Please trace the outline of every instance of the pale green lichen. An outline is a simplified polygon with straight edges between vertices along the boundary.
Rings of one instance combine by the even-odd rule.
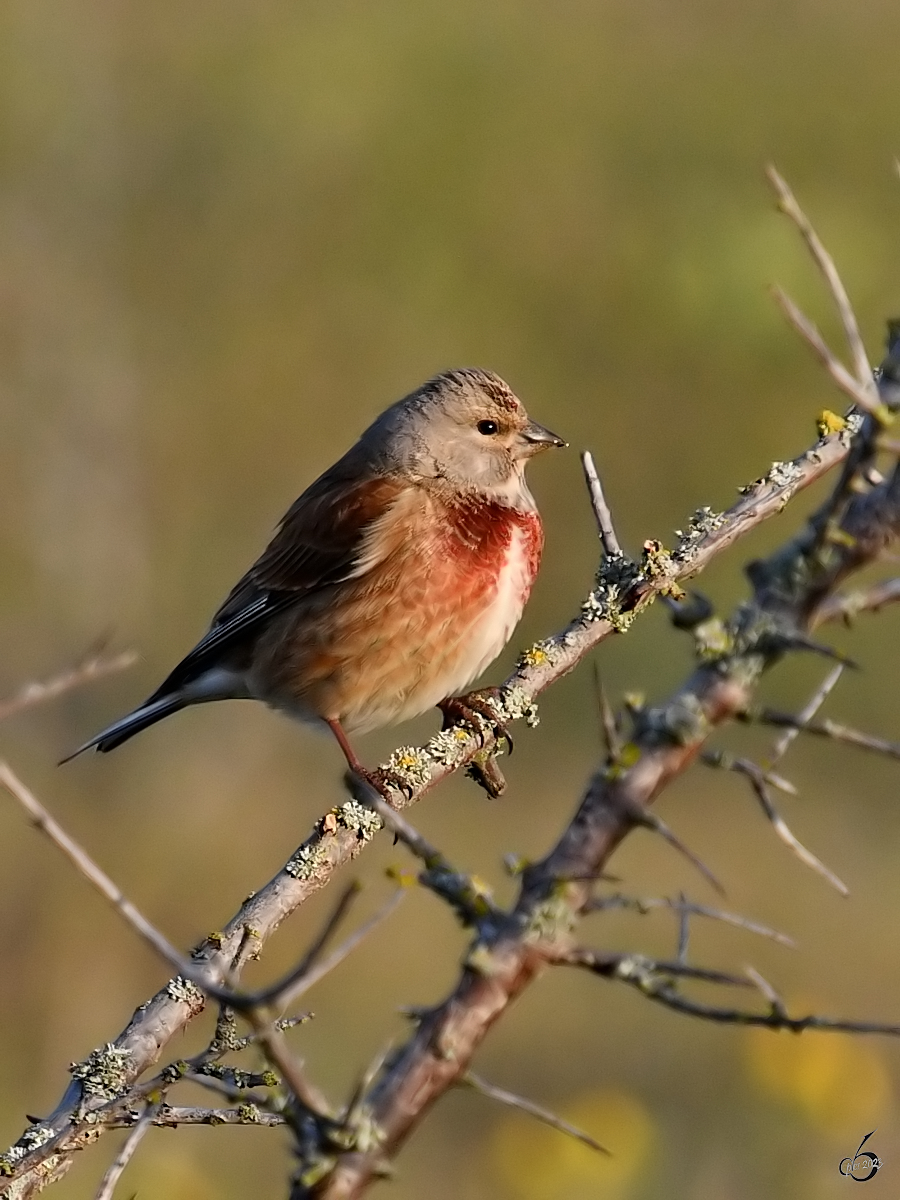
[[[713,661],[731,652],[734,648],[734,640],[726,625],[718,618],[713,617],[695,626],[693,630],[696,652],[700,661]]]
[[[423,751],[432,761],[442,766],[451,767],[457,765],[462,756],[464,748],[469,739],[469,733],[464,729],[458,726],[454,726],[449,729],[440,731],[429,740]]]
[[[645,729],[651,729],[668,740],[680,745],[688,746],[697,742],[709,731],[709,721],[700,701],[693,693],[686,693],[664,706],[645,711],[641,719]]]
[[[495,704],[494,708],[503,707],[498,715],[501,720],[505,719],[510,720],[524,719],[526,724],[531,728],[537,727],[540,722],[537,705],[533,698],[519,685],[513,685],[502,690],[502,699],[500,707]]]
[[[259,1108],[254,1103],[240,1104],[237,1109],[239,1122],[242,1124],[261,1124],[261,1116]]]
[[[671,552],[658,539],[649,539],[644,542],[641,563],[642,573],[645,578],[652,580],[660,580],[674,575],[677,569],[677,565]]]
[[[47,1126],[33,1125],[23,1133],[19,1139],[0,1159],[0,1176],[11,1174],[15,1165],[28,1154],[50,1140],[55,1136],[53,1129]]]
[[[712,533],[721,528],[727,522],[724,514],[717,512],[708,506],[704,506],[697,509],[690,519],[687,530],[676,529],[675,533],[679,540],[677,545],[673,551],[673,558],[682,562],[692,557],[700,543]]]
[[[129,1050],[117,1047],[112,1043],[108,1043],[103,1047],[93,1050],[84,1061],[70,1064],[70,1074],[80,1081],[85,1094],[111,1099],[120,1094],[128,1082],[128,1065],[133,1053]]]
[[[655,991],[657,984],[652,963],[642,955],[634,954],[623,957],[617,965],[615,971],[616,976],[621,979],[636,983],[640,990],[647,992]]]
[[[776,460],[771,466],[766,476],[766,481],[776,487],[791,489],[803,478],[803,471],[795,462],[791,461],[784,462]]]
[[[605,620],[618,632],[624,633],[631,625],[635,617],[634,609],[626,610],[623,606],[624,597],[645,576],[642,567],[623,554],[603,559],[596,575],[595,588],[581,605],[582,617],[589,622]]]
[[[171,999],[188,1004],[193,1010],[200,1011],[205,1005],[205,996],[201,989],[191,981],[179,975],[169,981],[166,987],[166,992]]]
[[[864,419],[863,414],[857,412],[853,412],[846,415],[844,428],[841,432],[841,438],[842,442],[848,442],[859,432],[862,427]]]
[[[332,810],[339,823],[349,830],[356,833],[362,841],[369,841],[383,826],[383,822],[380,816],[371,808],[354,800],[349,800],[341,806]]]
[[[433,762],[425,751],[409,746],[403,746],[393,751],[383,769],[386,775],[408,790],[414,790],[424,786],[430,782]]]
[[[286,864],[284,870],[299,881],[314,878],[327,859],[327,851],[322,844],[317,842],[311,845],[304,845],[300,847]]]
[[[552,666],[560,659],[561,644],[565,643],[563,638],[547,638],[534,644],[521,652],[518,662],[519,669]]]
[[[372,1113],[368,1108],[364,1108],[355,1118],[353,1130],[353,1144],[360,1153],[366,1154],[378,1149],[386,1140],[386,1134],[383,1128],[376,1122]]]
[[[576,924],[576,917],[564,895],[560,893],[549,898],[534,909],[530,916],[526,933],[527,941],[552,941],[570,932]]]

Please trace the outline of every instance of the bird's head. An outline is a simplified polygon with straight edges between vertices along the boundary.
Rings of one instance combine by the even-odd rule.
[[[363,436],[385,465],[396,467],[417,477],[442,479],[456,487],[501,495],[521,481],[526,461],[547,448],[566,444],[561,438],[530,419],[521,401],[500,377],[488,371],[464,367],[438,375],[386,411]]]

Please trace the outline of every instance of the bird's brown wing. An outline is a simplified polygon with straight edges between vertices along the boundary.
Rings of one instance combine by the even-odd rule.
[[[265,552],[235,586],[215,615],[208,633],[174,669],[150,700],[166,695],[216,665],[224,653],[237,646],[275,614],[295,603],[300,597],[372,568],[379,559],[370,552],[372,527],[389,514],[409,485],[389,476],[352,481],[340,462],[305,491],[286,513]]]

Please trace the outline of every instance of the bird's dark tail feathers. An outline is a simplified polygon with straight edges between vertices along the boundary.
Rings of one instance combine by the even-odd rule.
[[[173,713],[193,703],[192,699],[178,693],[173,693],[145,703],[129,714],[115,722],[60,761],[59,765],[63,765],[91,748],[95,748],[102,753],[111,751],[138,733]]]

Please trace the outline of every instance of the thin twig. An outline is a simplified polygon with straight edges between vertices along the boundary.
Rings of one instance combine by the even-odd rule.
[[[659,834],[668,843],[688,860],[704,877],[718,894],[724,897],[726,893],[725,888],[711,870],[694,852],[689,849],[666,823],[654,811],[642,809],[634,812],[632,819],[635,824],[649,829]]]
[[[291,971],[281,980],[270,986],[253,992],[243,993],[217,988],[213,989],[213,994],[242,1013],[265,1006],[284,1009],[310,989],[348,957],[372,931],[392,914],[404,896],[404,889],[398,888],[372,917],[351,934],[326,957],[302,972],[299,967]]]
[[[669,897],[658,898],[630,897],[620,893],[610,896],[592,898],[585,911],[599,911],[616,908],[628,909],[644,914],[653,909],[664,908],[677,911],[689,911],[691,915],[695,915],[713,919],[773,940],[784,946],[793,948],[797,945],[791,938],[784,934],[740,915],[687,901],[674,901]]]
[[[797,795],[798,791],[795,785],[781,775],[764,768],[748,759],[734,756],[726,751],[717,749],[703,752],[699,757],[704,765],[745,775],[761,774],[765,782],[771,786],[789,795]]]
[[[631,981],[661,977],[672,978],[685,978],[719,985],[743,988],[754,986],[746,976],[708,968],[696,967],[678,960],[655,960],[638,953],[607,953],[584,947],[575,947],[562,952],[556,961],[562,964],[582,967],[604,978],[618,978]]]
[[[765,173],[776,193],[781,211],[786,214],[799,230],[824,278],[837,308],[847,341],[857,380],[867,394],[867,402],[862,406],[870,412],[879,404],[871,368],[853,308],[843,283],[832,258],[825,248],[787,183],[774,166],[770,165]]]
[[[584,451],[581,456],[582,464],[589,492],[591,504],[597,524],[602,547],[607,558],[623,557],[623,551],[614,528],[612,517],[592,455],[589,451]]]
[[[593,673],[595,688],[602,725],[607,761],[612,764],[618,761],[621,753],[623,743],[617,721],[602,681],[596,661],[593,665]]]
[[[171,944],[143,915],[87,853],[58,823],[41,804],[34,795],[5,762],[0,761],[0,783],[24,808],[36,828],[47,836],[65,855],[76,868],[113,906],[126,921],[165,961],[182,975],[205,988],[207,984],[203,973],[175,949]]]
[[[323,1094],[310,1083],[299,1060],[291,1052],[284,1035],[272,1022],[266,1021],[257,1008],[247,1012],[247,1017],[255,1031],[256,1039],[266,1058],[279,1074],[289,1092],[308,1112],[323,1116],[329,1114],[329,1107]]]
[[[839,681],[844,669],[844,664],[838,663],[829,673],[809,701],[798,714],[798,720],[805,724],[811,720]],[[787,728],[784,733],[775,741],[769,756],[769,766],[774,766],[785,754],[799,733],[799,728]],[[767,770],[766,775],[766,781],[771,782],[771,775]]]
[[[850,624],[853,618],[863,613],[880,611],[886,605],[900,601],[900,578],[896,578],[875,585],[868,589],[827,597],[817,610],[815,616],[816,625],[838,619]]]
[[[72,668],[43,681],[29,682],[15,694],[0,703],[0,722],[34,706],[51,700],[73,689],[129,667],[137,661],[137,654],[133,651],[127,651],[111,658],[93,656]]]
[[[876,737],[862,732],[829,719],[815,720],[802,720],[802,714],[797,716],[776,710],[766,708],[752,716],[758,723],[780,727],[833,740],[894,758],[900,760],[900,743]]]
[[[831,351],[815,324],[809,320],[790,297],[780,287],[776,286],[771,289],[772,295],[792,326],[810,346],[837,385],[855,405],[865,412],[874,412],[878,404],[873,401],[868,388],[864,387],[844,366]]]
[[[801,862],[819,874],[844,897],[849,896],[849,889],[836,875],[797,839],[773,804],[766,785],[761,775],[754,777],[751,773],[748,777],[749,782],[776,834]]]
[[[900,1035],[900,1024],[861,1022],[812,1014],[804,1017],[791,1017],[786,1011],[777,1011],[770,999],[770,1010],[764,1013],[712,1006],[690,999],[679,992],[671,977],[677,964],[654,963],[640,956],[608,956],[612,960],[619,957],[623,962],[608,970],[601,955],[599,967],[592,960],[589,952],[579,951],[560,961],[569,965],[586,967],[594,973],[631,986],[649,999],[683,1014],[721,1023],[784,1029],[799,1032],[809,1029],[824,1031]],[[723,982],[735,986],[753,986],[759,990],[761,977],[754,971],[755,979],[749,971],[745,977],[725,977]],[[708,982],[719,982],[711,977]]]
[[[690,906],[687,904],[683,893],[679,893],[679,900],[676,905],[678,916],[679,927],[676,960],[680,964],[685,965],[687,961],[690,931]]]
[[[224,1079],[198,1071],[188,1071],[183,1072],[181,1078],[186,1081],[193,1083],[213,1092],[233,1102],[252,1103],[265,1106],[268,1102],[268,1098],[259,1093],[252,1092]]]
[[[151,1104],[145,1111],[124,1142],[117,1156],[106,1172],[96,1196],[96,1200],[111,1200],[118,1181],[156,1117],[157,1107]]]
[[[612,1153],[605,1147],[581,1129],[536,1103],[492,1084],[472,1072],[466,1072],[460,1079],[460,1084],[467,1086],[492,1099],[530,1115],[545,1124],[572,1137],[596,1151],[608,1156]]]
[[[764,976],[748,964],[745,968],[746,975],[762,994],[768,1002],[773,1013],[783,1019],[788,1017],[786,1007],[781,997]]]

